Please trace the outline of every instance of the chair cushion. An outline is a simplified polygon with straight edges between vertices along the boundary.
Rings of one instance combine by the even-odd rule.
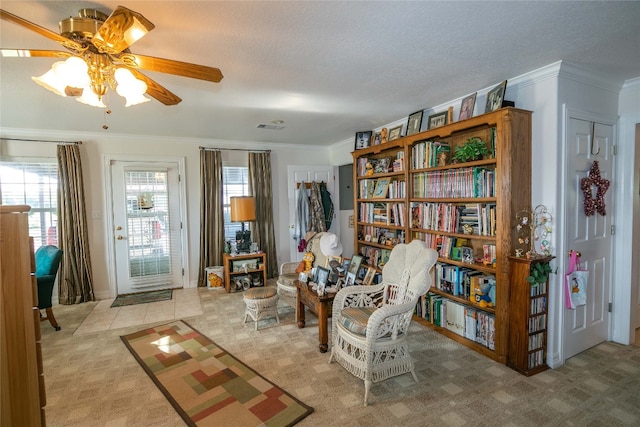
[[[291,287],[295,289],[296,285],[295,287],[294,281],[298,279],[299,275],[300,274],[294,273],[290,273],[292,274],[282,274],[278,276],[277,282],[278,284],[287,286]]]
[[[252,288],[246,291],[244,298],[249,299],[264,299],[272,297],[277,294],[277,289],[271,285],[267,287],[258,287]]]
[[[340,322],[342,326],[351,332],[358,335],[366,336],[367,325],[370,317],[376,309],[376,307],[348,307],[341,310]]]

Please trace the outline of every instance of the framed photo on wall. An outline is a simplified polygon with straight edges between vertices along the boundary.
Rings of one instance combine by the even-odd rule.
[[[462,101],[458,121],[464,120],[473,117],[473,113],[475,105],[476,98],[477,92],[465,97]]]
[[[406,134],[407,136],[415,134],[420,132],[421,125],[423,113],[422,109],[421,111],[416,112],[409,115],[407,125],[407,130]]]
[[[366,148],[367,148],[371,145],[372,131],[363,131],[359,132],[356,132],[355,137],[355,150]]]
[[[434,114],[429,116],[428,121],[428,129],[431,129],[446,125],[447,123],[448,115],[448,111],[445,111],[440,113]]]
[[[501,108],[504,99],[505,89],[506,91],[507,79],[495,87],[488,92],[487,96],[485,109],[485,113],[491,112]]]

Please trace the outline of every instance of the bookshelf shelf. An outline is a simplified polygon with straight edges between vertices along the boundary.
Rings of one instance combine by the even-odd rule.
[[[415,319],[441,333],[501,363],[507,363],[509,350],[510,308],[509,288],[510,259],[517,238],[513,232],[516,213],[531,205],[531,112],[509,107],[395,140],[389,143],[354,151],[354,191],[356,226],[354,234],[355,252],[365,255],[367,251],[391,248],[365,238],[371,227],[385,228],[386,237],[405,242],[419,238],[440,252],[438,270],[448,275],[458,275],[456,280],[434,277],[434,286],[417,307]],[[455,149],[474,136],[482,139],[491,153],[490,158],[462,163],[451,163]],[[381,177],[403,183],[403,192],[392,199],[374,199],[362,197],[362,188]],[[378,225],[364,215],[368,203],[393,204],[402,215],[402,224]],[[383,158],[401,159],[401,170],[365,176],[367,164]],[[450,323],[437,324],[431,303],[432,298],[436,300],[441,313]],[[375,258],[366,263],[379,269]],[[474,285],[478,292],[470,292]],[[487,296],[479,289],[486,289]]]

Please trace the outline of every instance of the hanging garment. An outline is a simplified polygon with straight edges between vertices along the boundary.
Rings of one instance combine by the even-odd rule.
[[[326,183],[322,182],[320,184],[320,191],[323,208],[325,225],[325,229],[329,230],[331,226],[334,213],[334,208],[330,193],[327,188]]]
[[[294,240],[298,241],[299,245],[304,241],[304,237],[308,230],[309,205],[309,201],[307,196],[306,185],[303,180],[300,184],[296,193],[296,204],[294,228],[294,232],[293,236]],[[307,244],[304,244],[303,249],[298,251],[301,252]]]
[[[311,187],[308,230],[311,231],[321,232],[326,231],[326,227],[320,187],[320,183],[316,182],[312,182]]]

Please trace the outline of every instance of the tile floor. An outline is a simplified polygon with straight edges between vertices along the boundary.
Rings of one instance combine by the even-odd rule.
[[[110,307],[115,299],[101,300],[93,303],[95,306],[73,335],[78,335],[152,323],[201,315],[203,313],[197,287],[188,289],[177,289],[173,291],[173,296],[171,300],[112,308]]]

